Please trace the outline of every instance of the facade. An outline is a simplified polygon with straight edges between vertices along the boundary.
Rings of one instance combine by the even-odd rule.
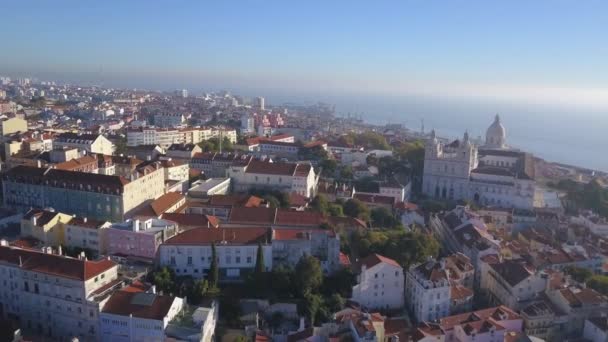
[[[472,143],[466,132],[462,141],[456,140],[448,144],[439,141],[433,131],[430,138],[426,143],[423,182],[423,193],[434,198],[453,200],[469,200],[484,205],[530,209],[537,204],[534,165],[534,161],[531,155],[523,152],[508,149],[505,144],[505,131],[497,115],[495,122],[488,129],[485,146],[479,148]]]
[[[504,261],[490,264],[486,272],[482,272],[481,279],[481,288],[489,297],[490,302],[505,305],[516,310],[521,310],[541,293],[546,289],[548,276],[545,273],[537,271],[532,267],[521,260],[504,260]]]
[[[169,146],[166,150],[166,156],[173,159],[177,159],[190,160],[195,154],[203,152],[202,151],[201,147],[195,144],[192,143],[188,144],[173,144]]]
[[[200,170],[207,178],[224,178],[227,174],[228,168],[232,166],[244,166],[249,164],[254,158],[250,155],[232,153],[204,152],[206,153],[196,153],[192,158],[190,162],[190,168]]]
[[[267,228],[219,228],[215,229],[203,228],[197,228],[183,232],[168,240],[159,247],[158,262],[160,266],[166,266],[174,270],[176,274],[181,276],[186,275],[196,278],[204,278],[209,270],[212,257],[212,244],[215,245],[217,259],[220,277],[220,281],[238,281],[254,270],[259,245],[261,245],[264,256],[264,266],[267,271],[272,270],[272,247],[270,243],[271,233]]]
[[[439,262],[433,260],[417,265],[411,266],[407,273],[406,284],[406,300],[411,311],[418,322],[436,320],[450,315],[450,311],[451,301],[449,275],[445,268],[445,262]]]
[[[96,134],[64,133],[57,135],[53,141],[53,149],[76,148],[91,153],[95,153],[107,155],[112,155],[114,151],[115,147],[113,143],[102,135]]]
[[[47,246],[58,246],[64,244],[64,225],[73,219],[71,215],[61,213],[47,210],[37,209],[30,209],[23,217],[21,221],[21,236],[26,237],[32,237],[40,241]]]
[[[216,127],[210,128],[204,127],[184,128],[180,129],[172,128],[141,128],[127,130],[127,146],[148,145],[159,145],[165,149],[173,144],[197,144],[205,140],[216,137],[228,138],[232,143],[236,143],[237,135],[235,129],[228,129],[221,127]]]
[[[107,249],[107,253],[110,255],[129,256],[139,258],[148,261],[152,260],[156,257],[159,246],[168,239],[174,236],[178,231],[178,227],[176,223],[166,220],[162,220],[151,218],[144,220],[136,219],[122,223],[115,224],[104,230]]]
[[[396,261],[376,254],[373,254],[359,261],[359,273],[357,277],[357,284],[353,286],[352,299],[360,304],[364,307],[372,309],[399,309],[403,307],[404,303],[404,288],[405,284],[403,270],[401,266]]]
[[[130,180],[121,176],[115,176],[50,169],[43,169],[25,166],[19,166],[10,170],[3,175],[3,193],[4,205],[22,209],[51,207],[58,211],[101,220],[116,221],[122,221],[125,214],[129,212],[148,200],[157,198],[163,194],[165,189],[163,168],[155,164],[138,168]]]
[[[317,189],[318,178],[311,164],[304,164],[296,163],[292,164],[286,163],[275,163],[253,160],[248,165],[240,166],[233,166],[228,169],[228,176],[231,178],[235,191],[246,191],[257,188],[277,190],[287,192],[294,192],[305,197],[310,198],[314,197]]]
[[[273,267],[281,265],[285,266],[289,268],[294,268],[302,257],[306,255],[312,255],[318,259],[324,272],[329,275],[341,267],[339,262],[340,246],[339,236],[333,231],[321,229],[274,229],[272,232],[272,245]]]
[[[94,261],[73,258],[8,246],[5,240],[0,245],[0,272],[3,284],[0,288],[0,307],[3,318],[18,319],[23,332],[45,336],[52,340],[66,341],[76,337],[81,341],[99,341],[98,314],[103,295],[115,285],[120,283],[117,279],[118,266],[112,261],[105,259]]]
[[[27,121],[21,118],[14,117],[12,118],[7,118],[0,120],[0,136],[3,140],[5,136],[15,133],[20,132],[26,132],[28,129]],[[4,111],[0,110],[0,114]]]
[[[105,231],[111,224],[110,222],[91,219],[84,217],[74,217],[64,225],[64,245],[68,247],[89,249],[97,255],[105,254],[107,250],[105,238]]]

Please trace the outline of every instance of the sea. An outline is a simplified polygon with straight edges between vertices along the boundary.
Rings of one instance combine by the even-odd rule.
[[[608,172],[608,112],[573,106],[569,106],[534,103],[519,103],[469,98],[448,98],[415,96],[339,95],[318,94],[312,95],[277,95],[266,96],[266,103],[277,104],[292,102],[302,104],[313,104],[319,101],[334,105],[337,116],[359,116],[367,122],[375,124],[401,124],[412,130],[421,131],[423,125],[426,132],[435,129],[438,136],[449,138],[461,137],[467,130],[471,137],[484,139],[487,127],[493,122],[495,115],[499,114],[506,129],[508,145],[531,153],[550,162],[555,162]]]

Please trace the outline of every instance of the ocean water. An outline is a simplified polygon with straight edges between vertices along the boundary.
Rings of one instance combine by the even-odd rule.
[[[507,143],[511,146],[530,152],[548,161],[559,162],[608,172],[608,154],[606,150],[608,143],[608,113],[573,107],[554,106],[543,104],[513,103],[467,99],[446,99],[410,96],[397,97],[391,96],[356,96],[320,95],[298,96],[293,94],[288,96],[268,96],[266,100],[276,104],[285,102],[312,103],[320,101],[336,105],[336,115],[360,115],[365,121],[377,124],[400,123],[411,129],[419,131],[423,119],[426,133],[434,128],[440,137],[460,138],[467,129],[471,137],[485,138],[486,128],[493,122],[495,114],[500,114],[501,120],[507,131]]]

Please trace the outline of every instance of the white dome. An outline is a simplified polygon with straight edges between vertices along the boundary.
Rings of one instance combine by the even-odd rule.
[[[487,147],[498,148],[504,148],[506,143],[506,131],[500,120],[499,115],[496,115],[494,122],[488,127],[486,134],[486,139],[485,144]]]

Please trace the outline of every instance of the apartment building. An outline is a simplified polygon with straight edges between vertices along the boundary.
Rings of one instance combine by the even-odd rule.
[[[62,245],[74,248],[81,248],[90,250],[97,255],[106,254],[107,250],[105,235],[105,229],[111,226],[111,222],[92,219],[85,217],[73,217],[71,220],[64,224],[64,241]]]
[[[445,267],[445,261],[439,262],[431,259],[430,261],[416,265],[412,265],[407,272],[406,279],[406,300],[415,318],[418,322],[436,320],[450,315],[451,297],[450,290],[451,290],[449,274]]]
[[[272,232],[272,244],[273,266],[282,265],[293,269],[304,255],[312,255],[318,259],[324,272],[328,274],[332,273],[341,267],[339,262],[340,246],[340,242],[338,234],[330,230],[318,229],[274,229]]]
[[[311,164],[293,163],[273,163],[264,161],[252,160],[248,165],[238,166],[231,166],[228,170],[228,177],[232,179],[234,191],[246,191],[257,188],[277,190],[290,193],[294,192],[305,197],[310,198],[315,197],[318,182],[318,178]]]
[[[117,278],[118,266],[113,262],[107,259],[92,261],[67,257],[48,253],[11,247],[3,239],[0,243],[0,273],[2,277],[0,291],[0,309],[3,318],[17,319],[23,332],[45,336],[52,340],[66,341],[75,337],[82,341],[99,341],[98,314],[103,301],[105,293],[121,283]]]
[[[53,211],[38,209],[30,209],[23,217],[21,221],[21,236],[26,237],[32,237],[40,241],[47,246],[58,246],[64,244],[64,225],[72,220],[72,216],[62,213]]]
[[[104,230],[107,252],[110,255],[118,255],[135,257],[147,261],[153,260],[156,256],[159,246],[168,239],[174,236],[178,231],[178,226],[175,222],[153,218],[142,220],[136,219],[114,224]]]
[[[360,260],[357,265],[358,270],[357,283],[353,286],[352,295],[352,299],[366,308],[371,309],[399,309],[403,307],[404,303],[404,289],[405,283],[404,278],[403,269],[396,261],[377,254],[372,254]]]
[[[27,121],[23,119],[16,117],[6,118],[0,120],[0,137],[2,140],[6,136],[15,133],[20,132],[24,132],[28,131]]]
[[[254,158],[250,155],[232,153],[204,152],[206,153],[196,153],[190,161],[190,167],[193,169],[199,170],[204,173],[205,176],[209,178],[221,178],[226,177],[228,168],[235,166],[235,167],[248,165]]]
[[[115,221],[122,221],[124,215],[148,200],[155,199],[165,192],[164,169],[157,164],[151,164],[136,169],[129,180],[125,177],[51,169],[45,169],[27,166],[18,166],[10,170],[3,175],[3,198],[5,206],[26,210],[32,207],[41,208],[50,207],[65,213],[102,220]]]
[[[174,128],[141,128],[127,130],[127,146],[147,145],[156,144],[166,148],[174,144],[196,144],[214,137],[220,137],[229,139],[232,143],[236,143],[237,135],[235,130],[218,127],[209,128],[205,127],[201,128],[198,127],[178,129]]]

